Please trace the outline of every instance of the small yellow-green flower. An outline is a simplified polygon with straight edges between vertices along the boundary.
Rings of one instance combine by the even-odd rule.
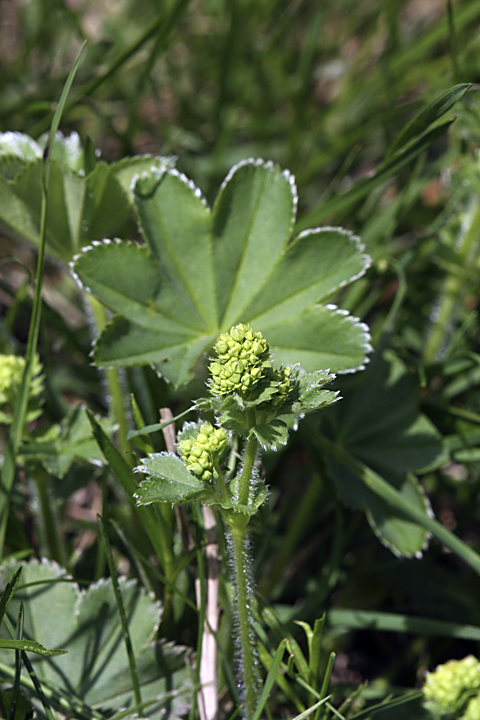
[[[255,332],[246,324],[237,324],[227,333],[222,334],[214,347],[217,357],[209,366],[211,375],[210,388],[211,394],[219,396],[234,393],[244,396],[255,387],[264,376],[265,369],[271,368],[269,345],[260,332]]]
[[[14,355],[0,355],[0,423],[10,424],[13,418],[13,414],[19,394],[23,372],[25,367],[25,360],[23,357]],[[34,361],[32,378],[30,383],[29,392],[29,397],[27,413],[27,421],[33,420],[41,413],[40,402],[40,396],[43,391],[43,377],[41,373],[42,368],[37,356],[35,356]]]
[[[478,694],[468,702],[468,704],[465,713],[462,715],[461,720],[480,720],[480,694]]]
[[[461,660],[451,660],[437,667],[434,672],[427,674],[423,690],[426,708],[438,715],[452,715],[458,718],[475,691],[480,691],[480,663],[474,656],[470,655]],[[467,716],[468,720],[474,716]],[[480,718],[480,714],[475,717]]]
[[[199,427],[198,433],[180,440],[178,444],[178,450],[186,466],[191,472],[204,481],[211,481],[213,477],[214,464],[222,455],[228,444],[228,436],[226,432],[223,428],[216,429],[208,421]]]

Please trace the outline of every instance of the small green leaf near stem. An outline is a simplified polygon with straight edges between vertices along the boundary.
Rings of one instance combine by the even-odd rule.
[[[214,468],[215,472],[214,475],[216,484],[221,496],[223,501],[229,503],[231,500],[226,485],[224,477],[220,468],[218,460],[214,461]]]

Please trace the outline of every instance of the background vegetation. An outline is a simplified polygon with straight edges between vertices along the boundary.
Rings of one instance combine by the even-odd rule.
[[[370,471],[417,500],[425,495],[437,520],[476,553],[480,551],[479,350],[480,144],[480,1],[406,0],[376,1],[189,0],[91,3],[80,0],[3,0],[0,23],[0,130],[26,133],[37,139],[48,129],[68,73],[85,39],[88,43],[62,118],[62,133],[78,132],[84,146],[97,148],[108,163],[136,154],[177,155],[177,165],[212,201],[232,163],[251,156],[273,160],[295,174],[299,192],[298,230],[322,224],[341,225],[359,234],[373,262],[366,275],[333,300],[370,325],[374,353],[366,371],[336,380],[344,401],[304,422],[285,450],[265,457],[265,472],[271,493],[252,537],[253,574],[259,589],[260,637],[268,655],[287,632],[305,648],[305,634],[294,621],[313,623],[326,612],[321,671],[331,651],[338,653],[331,680],[336,705],[365,682],[370,683],[351,705],[352,717],[377,700],[419,686],[426,670],[449,658],[478,653],[480,619],[478,575],[451,546],[434,538],[422,553],[427,534],[397,510],[391,513],[364,481]],[[195,552],[182,544],[173,516],[169,516],[174,589],[161,581],[170,570],[153,558],[149,537],[82,421],[68,420],[52,455],[29,465],[26,448],[16,478],[6,534],[5,558],[45,557],[59,562],[83,586],[110,574],[95,515],[115,521],[108,531],[118,573],[135,577],[165,603],[160,636],[190,649],[198,646],[198,620],[194,604]],[[39,347],[45,374],[44,412],[30,428],[30,438],[64,422],[74,407],[80,417],[84,403],[101,417],[110,415],[105,373],[91,365],[92,318],[66,265],[48,256]],[[1,353],[24,354],[32,305],[35,250],[6,228],[0,246]],[[180,412],[202,391],[203,376],[178,390],[168,385],[148,367],[127,369],[121,376],[126,401],[133,392],[145,424],[158,423],[160,407]],[[219,637],[223,650],[221,712],[230,717],[235,706],[227,582],[219,590],[224,611]],[[445,114],[430,118],[396,146],[395,141],[412,117],[450,87],[474,83]],[[300,690],[285,686],[271,699],[271,717],[292,717],[306,705]],[[376,713],[381,718],[424,717],[419,703]],[[150,436],[154,450],[165,449],[161,432]],[[125,237],[139,238],[132,221],[123,228]],[[198,519],[187,509],[187,520],[194,529]],[[342,463],[342,452],[361,466]]]

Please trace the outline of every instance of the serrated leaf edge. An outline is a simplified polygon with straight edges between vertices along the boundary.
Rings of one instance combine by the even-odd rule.
[[[81,588],[70,573],[57,562],[44,557],[40,558],[33,558],[27,561],[19,562],[15,560],[6,562],[0,566],[0,572],[2,575],[7,572],[9,567],[28,567],[35,566],[39,567],[43,566],[53,570],[58,575],[58,579],[63,581],[68,580],[70,585],[75,591],[77,597],[74,603],[74,616],[78,617],[80,610],[80,605],[86,595],[90,592],[113,584],[111,578],[102,578],[92,583],[85,589]],[[153,592],[145,590],[134,578],[118,577],[121,586],[137,586],[142,594],[152,600],[155,607],[156,622],[148,642],[151,642],[160,625],[161,616],[163,609],[161,602],[157,600]],[[51,578],[52,581],[57,578]]]
[[[16,131],[7,131],[0,134],[0,140],[6,140],[6,142],[10,142],[10,138],[27,138],[27,142],[31,144],[32,150],[36,151],[38,148],[38,154],[37,158],[42,158],[42,149],[38,143],[32,138],[28,134]],[[0,155],[11,155],[27,162],[30,162],[34,161],[30,158],[28,158],[22,153],[16,154],[0,150]]]
[[[293,241],[297,241],[307,236],[324,232],[334,232],[347,237],[349,241],[353,243],[360,254],[362,260],[363,266],[361,270],[340,283],[333,291],[336,292],[364,275],[371,265],[372,261],[369,255],[365,251],[365,246],[360,237],[351,231],[340,226],[321,226],[307,229],[301,232],[293,238]],[[287,245],[286,252],[289,246]]]
[[[255,167],[262,167],[268,170],[278,171],[290,184],[293,201],[292,215],[290,225],[289,234],[293,229],[297,214],[298,202],[298,192],[295,177],[288,169],[281,170],[279,165],[270,160],[266,161],[261,158],[250,157],[241,160],[231,167],[221,184],[215,200],[215,204],[222,194],[225,188],[238,170],[245,166],[252,165]]]
[[[424,553],[428,548],[429,542],[433,535],[430,531],[425,531],[425,537],[421,549],[415,553],[402,553],[391,543],[386,539],[379,528],[368,510],[365,513],[369,524],[376,537],[381,543],[385,547],[394,555],[399,558],[410,558],[421,559]],[[430,500],[423,487],[416,476],[412,474],[411,477],[424,502],[426,512],[430,519],[435,519],[435,517]]]
[[[336,370],[334,375],[342,375],[354,373],[365,369],[370,360],[368,356],[369,353],[373,352],[373,347],[371,343],[371,339],[370,330],[367,324],[363,322],[357,317],[350,314],[348,310],[340,308],[334,304],[327,304],[323,306],[337,314],[343,316],[346,320],[359,327],[363,332],[363,337],[364,341],[361,347],[363,348],[365,356],[364,362],[359,366],[345,370]]]
[[[164,169],[153,166],[149,170],[145,170],[132,178],[131,187],[133,194],[139,196],[135,189],[138,181],[143,179],[147,179],[153,175],[158,177],[159,181],[165,175],[170,175],[177,178],[191,190],[196,198],[200,200],[206,209],[210,209],[206,199],[202,192],[195,183],[184,174],[179,171],[175,168],[166,168]]]
[[[91,293],[91,289],[86,285],[82,281],[76,272],[74,268],[75,263],[82,258],[83,255],[101,246],[115,244],[122,244],[139,247],[133,241],[123,240],[116,238],[104,238],[106,239],[92,241],[90,245],[84,246],[79,253],[76,253],[68,264],[70,272],[80,289],[88,293]]]

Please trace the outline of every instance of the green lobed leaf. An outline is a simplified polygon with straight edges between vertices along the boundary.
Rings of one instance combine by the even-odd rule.
[[[78,406],[72,409],[59,427],[57,437],[51,437],[52,431],[47,434],[47,438],[43,441],[39,438],[32,442],[25,443],[21,448],[21,455],[25,458],[31,458],[40,462],[49,472],[60,478],[64,477],[74,462],[81,462],[99,465],[104,463],[104,458],[93,435],[85,406]],[[111,423],[105,420],[97,419],[103,430],[111,434],[112,430]]]
[[[65,137],[57,131],[50,149],[50,174],[48,187],[49,203],[47,222],[47,250],[66,263],[71,261],[74,253],[86,244],[112,234],[120,234],[124,237],[126,231],[133,233],[132,213],[133,193],[131,187],[132,179],[139,174],[153,168],[160,172],[174,164],[173,159],[146,155],[123,159],[119,162],[110,164],[103,162],[86,164],[85,155],[77,132]],[[43,136],[38,143],[28,136],[17,133],[2,133],[0,137],[0,222],[16,234],[33,243],[38,245],[41,199],[42,158],[47,136]]]
[[[336,438],[336,442],[348,453],[379,474],[401,493],[402,497],[423,513],[431,513],[429,504],[414,474],[430,466],[443,464],[447,458],[437,428],[419,411],[417,381],[394,354],[388,353],[377,353],[365,372],[351,381],[342,383],[343,402],[325,412],[320,420],[325,434]],[[333,465],[333,475],[340,498],[349,506],[364,510],[372,527],[382,542],[396,554],[410,556],[420,555],[428,539],[428,531],[398,512],[369,488],[345,465],[336,461]]]
[[[341,228],[324,227],[300,233],[285,249],[271,270],[266,283],[262,286],[242,312],[255,327],[267,326],[298,315],[305,307],[327,298],[347,284],[363,274],[369,262],[361,252],[362,248],[358,237]]]
[[[291,234],[297,206],[297,194],[293,176],[287,171],[282,172],[271,163],[260,160],[246,160],[234,166],[224,181],[214,205],[212,213],[214,249],[215,275],[217,279],[217,301],[221,326],[228,329],[245,316],[245,310],[251,298],[264,286],[275,266],[281,258]]]
[[[349,470],[339,463],[335,463],[333,467],[337,492],[342,502],[351,508],[364,511],[371,526],[380,541],[397,556],[414,557],[420,557],[427,546],[430,534],[423,528],[402,514],[393,509],[389,504],[366,486]],[[399,478],[390,478],[390,483],[411,506],[427,514],[431,512],[428,502],[416,478],[411,474],[407,474]]]
[[[268,340],[276,363],[291,366],[298,364],[307,372],[313,372],[320,369],[329,370],[335,373],[350,372],[356,369],[363,369],[366,356],[371,349],[367,326],[351,316],[347,312],[332,305],[313,305],[295,317],[270,325],[259,324],[258,328]]]
[[[288,426],[282,420],[276,419],[265,425],[255,425],[252,431],[255,436],[263,448],[276,450],[279,445],[286,445],[288,438]]]
[[[82,228],[77,244],[77,251],[87,243],[120,233],[124,237],[124,226],[131,217],[132,213],[133,193],[131,187],[133,178],[145,171],[155,169],[161,173],[165,169],[172,166],[173,160],[169,158],[155,157],[148,155],[142,155],[122,159],[118,162],[109,164],[102,161],[96,163],[95,167],[85,180],[85,201],[82,210]],[[130,231],[135,232],[132,224]]]
[[[292,241],[291,236],[297,201],[293,176],[268,162],[249,160],[237,164],[225,179],[211,213],[197,188],[174,169],[154,169],[140,176],[135,186],[135,204],[147,247],[138,250],[138,255],[126,244],[95,244],[76,257],[74,271],[83,284],[117,315],[98,338],[93,356],[98,365],[113,367],[149,363],[165,378],[179,385],[191,378],[192,370],[219,335],[241,320],[262,332],[274,351],[276,364],[300,364],[307,372],[323,368],[342,373],[362,367],[370,347],[367,327],[344,311],[316,304],[364,273],[369,263],[357,238],[341,228],[322,228],[303,233]]]
[[[61,657],[32,657],[31,661],[39,680],[63,695],[74,707],[79,704],[87,713],[94,708],[109,716],[123,709],[133,709],[134,699],[126,652],[111,580],[101,580],[82,592],[65,571],[53,562],[45,560],[41,562],[33,561],[23,565],[22,583],[11,603],[10,611],[14,617],[20,601],[24,602],[25,616],[24,630],[26,638],[33,637],[44,645],[64,648],[69,652]],[[154,701],[143,714],[154,720],[165,718],[177,718],[187,711],[191,692],[189,673],[185,666],[185,649],[154,641],[161,614],[161,605],[138,587],[137,582],[120,578],[120,588],[126,610],[133,647],[136,656],[143,701]],[[20,564],[13,562],[0,567],[0,584],[17,569]],[[2,650],[0,654],[2,662],[9,663],[7,652]]]
[[[339,399],[339,391],[324,390],[324,385],[332,382],[336,377],[323,369],[315,372],[302,375],[299,378],[298,398],[292,405],[292,412],[296,415],[308,413],[334,403]]]
[[[135,496],[138,505],[147,505],[154,502],[189,502],[194,499],[198,499],[203,494],[208,491],[208,487],[200,480],[190,473],[180,458],[170,453],[155,453],[141,460],[141,464],[133,470],[148,475],[148,479],[141,482]]]
[[[184,333],[151,331],[130,322],[121,316],[116,316],[103,330],[95,347],[94,354],[95,361],[101,366],[114,367],[151,363],[158,373],[168,381],[178,384],[186,383],[191,377],[192,367],[197,363],[199,358],[214,342],[216,335],[196,337],[192,334],[186,338]],[[159,339],[163,343],[159,349]]]

